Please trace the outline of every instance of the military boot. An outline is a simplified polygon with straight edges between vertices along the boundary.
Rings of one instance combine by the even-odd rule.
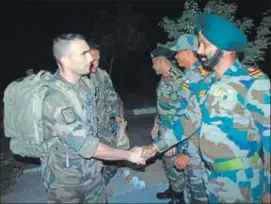
[[[172,197],[170,201],[169,200],[168,204],[183,204],[185,203],[184,198],[183,192],[178,192],[172,191],[173,193],[172,192]]]
[[[173,196],[173,191],[170,186],[168,189],[163,192],[160,192],[156,194],[156,197],[159,199],[171,199]]]

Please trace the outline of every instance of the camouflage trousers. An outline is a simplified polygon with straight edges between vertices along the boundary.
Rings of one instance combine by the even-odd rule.
[[[110,179],[114,177],[117,172],[118,167],[118,163],[115,161],[103,161],[103,165],[102,174],[103,176],[105,181],[105,185],[107,185],[110,181]],[[98,137],[99,137],[101,142],[111,147],[116,148],[117,148],[115,138],[116,137],[114,133],[110,132],[112,131],[108,129],[110,128],[101,128],[100,133],[99,131]]]
[[[185,203],[207,203],[208,199],[206,193],[204,182],[204,177],[205,171],[203,162],[199,150],[197,143],[195,139],[199,139],[194,137],[190,139],[192,140],[185,141],[186,145],[182,145],[185,146],[184,154],[187,150],[187,154],[190,155],[190,161],[185,170],[186,184],[184,192],[184,195]]]
[[[105,192],[105,186],[103,178],[101,174],[98,175],[98,176],[83,184],[79,185],[62,185],[54,183],[49,184],[45,182],[45,186],[47,190],[48,194],[48,203],[107,203],[107,200]]]
[[[118,167],[115,162],[104,161],[103,165],[102,174],[103,177],[105,182],[105,184],[106,186],[115,175],[117,173]]]
[[[174,155],[171,157],[163,156],[162,160],[164,164],[164,167],[165,173],[169,181],[169,186],[176,192],[181,192],[184,190],[185,186],[185,175],[183,170],[177,170],[174,165],[177,156],[175,155]]]
[[[206,192],[210,203],[261,203],[261,199],[263,194],[264,182],[264,174],[263,165],[261,160],[259,160],[258,163],[252,166],[251,167],[249,163],[244,169],[232,171],[222,171],[216,172],[211,170],[207,164],[206,171],[206,175],[204,179],[206,187]]]

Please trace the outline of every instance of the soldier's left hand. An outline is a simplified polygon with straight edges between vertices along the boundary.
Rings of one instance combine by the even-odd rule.
[[[271,194],[267,192],[263,195],[262,199],[262,203],[266,203],[270,204],[271,203],[270,196],[271,198]]]
[[[176,158],[175,163],[175,165],[177,169],[181,170],[187,168],[185,167],[189,164],[190,160],[190,157],[186,155],[180,155]]]

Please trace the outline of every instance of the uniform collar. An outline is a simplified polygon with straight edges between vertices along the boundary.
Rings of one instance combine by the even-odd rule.
[[[184,69],[184,73],[188,73],[187,72],[195,69],[199,67],[200,65],[201,67],[201,63],[198,61],[195,62],[191,65],[192,66],[187,69]]]
[[[74,88],[78,87],[80,85],[81,77],[76,84],[73,84],[69,82],[64,78],[60,75],[59,71],[56,71],[55,74],[54,74],[57,80],[60,80],[66,84],[67,84]]]
[[[239,61],[240,60],[237,60],[226,70],[221,78],[223,78],[225,76],[230,76],[235,77],[239,76],[244,75],[246,74],[245,69],[244,71],[243,67]]]

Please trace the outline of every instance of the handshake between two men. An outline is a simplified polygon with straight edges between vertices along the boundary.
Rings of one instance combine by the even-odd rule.
[[[138,164],[143,165],[145,165],[147,160],[150,158],[155,156],[158,151],[158,147],[155,144],[146,146],[139,147],[139,146],[134,147],[129,150],[130,144],[128,136],[126,133],[127,121],[124,121],[122,118],[121,120],[117,120],[118,124],[118,130],[116,136],[116,142],[117,148],[126,150],[128,151],[124,153],[128,155],[123,155],[127,161]]]
[[[153,144],[149,145],[140,147],[138,146],[134,147],[127,151],[127,155],[125,155],[126,159],[130,162],[135,163],[141,165],[145,165],[147,160],[153,157],[159,152],[159,148],[156,144]],[[127,121],[122,120],[117,122],[119,127],[116,137],[117,141],[117,147],[123,149],[129,149],[130,146],[128,137],[125,131],[127,125]],[[189,163],[190,159],[188,156],[184,155],[178,155],[177,160],[176,158],[175,164],[176,168],[180,169],[184,169],[188,163]],[[176,147],[172,147],[165,152],[165,156],[170,157],[174,155],[175,153]],[[154,139],[158,137],[158,127],[159,126],[155,125],[152,130],[151,135],[152,135],[152,139]]]
[[[157,154],[158,150],[158,146],[154,144],[150,145],[141,147],[133,147],[133,148],[129,150],[129,156],[128,161],[130,161],[130,162],[142,165],[145,165],[147,160],[153,157]],[[181,170],[182,169],[186,168],[186,167],[190,161],[190,157],[186,156],[188,155],[180,154],[182,155],[178,155],[176,159],[174,164],[176,167],[176,168]],[[168,157],[174,156],[173,155],[175,151],[176,147],[172,147],[174,148],[171,148],[164,154]]]
[[[137,146],[132,148],[128,151],[129,153],[128,158],[127,160],[133,163],[139,164],[141,165],[145,165],[147,160],[153,157],[157,154],[158,151],[158,147],[155,145],[150,145],[141,147]]]

